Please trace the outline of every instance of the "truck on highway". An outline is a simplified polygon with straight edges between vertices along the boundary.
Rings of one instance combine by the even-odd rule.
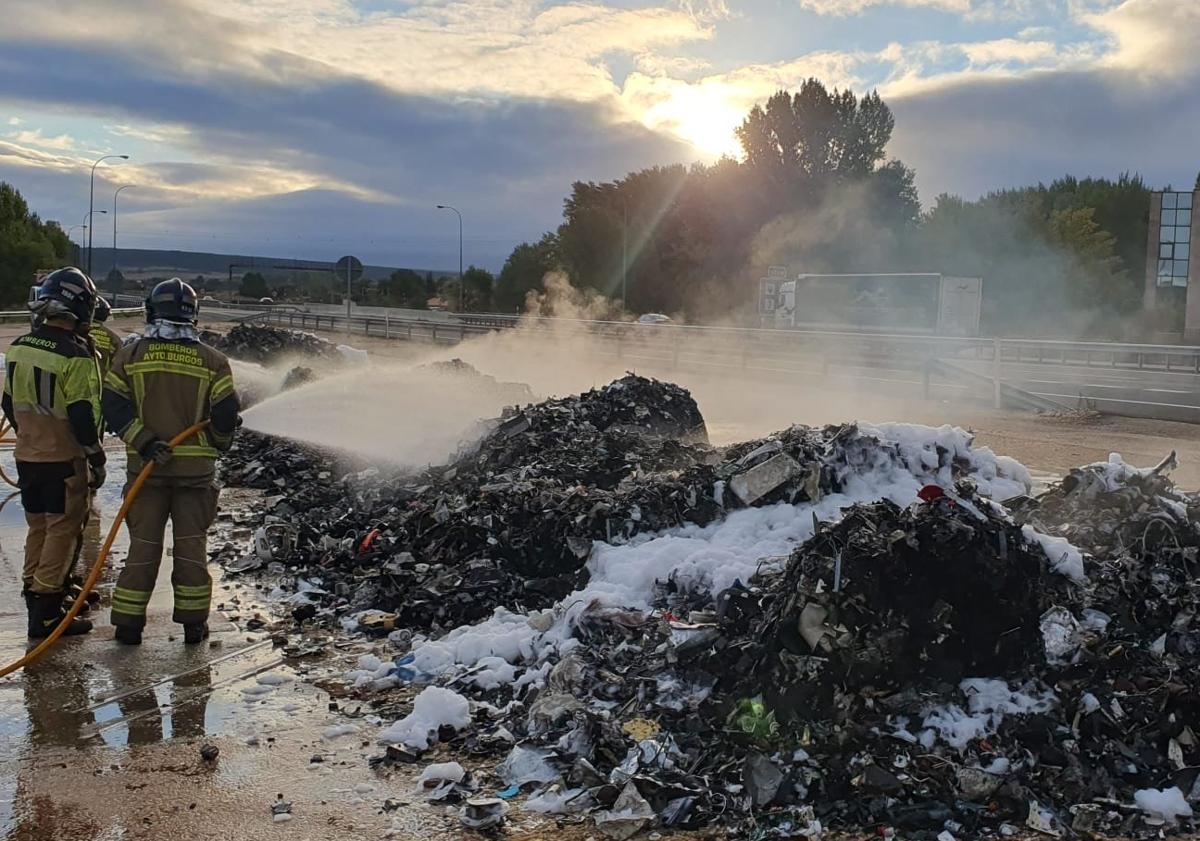
[[[982,293],[981,278],[955,277],[932,273],[874,273],[870,274],[801,274],[792,278],[768,277],[761,281],[760,326],[775,328],[962,336],[978,335]]]

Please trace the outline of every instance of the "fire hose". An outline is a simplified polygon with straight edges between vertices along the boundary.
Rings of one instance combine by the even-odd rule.
[[[156,467],[156,462],[148,459],[126,493],[122,504],[99,551],[81,591],[64,617],[48,637],[21,658],[0,669],[0,679],[34,662],[56,642],[79,613],[99,578],[121,525],[124,521],[133,502]],[[204,420],[189,427],[170,440],[167,444],[173,448],[209,426],[209,420]]]

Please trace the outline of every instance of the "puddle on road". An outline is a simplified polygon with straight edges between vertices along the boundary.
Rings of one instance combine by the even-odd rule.
[[[247,634],[216,611],[211,618],[212,638],[201,646],[183,646],[180,626],[171,622],[170,554],[168,550],[150,606],[144,645],[132,648],[115,644],[107,607],[115,577],[111,564],[99,587],[104,603],[90,615],[97,627],[89,636],[63,639],[38,662],[0,682],[0,837],[25,837],[25,831],[46,821],[45,838],[69,835],[73,823],[57,823],[44,812],[47,796],[56,815],[70,803],[89,821],[107,812],[120,816],[138,812],[144,781],[124,783],[117,803],[108,803],[85,781],[83,790],[65,780],[89,766],[98,774],[156,757],[154,768],[191,776],[198,761],[198,745],[208,740],[223,744],[222,766],[214,778],[228,788],[227,797],[244,796],[239,787],[263,785],[267,752],[257,749],[286,740],[296,745],[317,737],[331,722],[327,695],[304,681],[304,675],[285,662],[265,634]],[[26,527],[19,498],[0,499],[0,662],[10,662],[28,650],[20,577]],[[96,499],[100,517],[91,524],[81,564],[89,568],[120,504],[124,453],[110,449],[109,480]],[[247,605],[258,598],[217,579],[214,602]],[[124,529],[114,547],[113,561],[123,562],[127,541]],[[150,788],[175,785],[168,775]],[[13,472],[10,452],[4,454],[6,471]],[[309,754],[302,754],[298,767],[303,771]]]

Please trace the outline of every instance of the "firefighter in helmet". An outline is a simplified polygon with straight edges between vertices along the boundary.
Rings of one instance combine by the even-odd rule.
[[[33,316],[33,330],[15,340],[6,355],[6,373],[2,401],[3,413],[16,433],[15,455],[20,493],[28,527],[22,579],[28,612],[28,634],[35,638],[47,637],[65,616],[64,594],[77,540],[88,515],[90,492],[103,484],[105,477],[105,454],[100,441],[100,407],[101,385],[98,367],[87,340],[98,295],[92,280],[77,268],[63,268],[49,274],[38,287],[35,301],[30,306]],[[92,630],[92,622],[76,618],[65,628],[65,634],[82,634]]]
[[[163,555],[164,532],[169,519],[173,527],[173,568],[174,620],[184,626],[184,643],[195,644],[207,637],[212,583],[207,567],[207,530],[216,518],[218,495],[214,470],[219,454],[230,447],[238,421],[239,404],[227,357],[199,341],[197,331],[198,302],[194,288],[176,278],[156,284],[146,300],[146,326],[142,337],[117,350],[104,383],[103,412],[107,426],[127,443],[129,483],[147,460],[153,460],[158,466],[131,505],[127,518],[130,540],[129,554],[114,591],[111,617],[119,643],[140,645],[148,605]],[[173,448],[166,442],[197,422],[208,419],[210,426]]]

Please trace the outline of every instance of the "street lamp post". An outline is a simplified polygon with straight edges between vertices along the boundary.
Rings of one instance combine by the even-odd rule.
[[[122,191],[136,185],[127,184],[120,187],[115,191],[113,199],[113,216],[112,225],[113,229],[112,262],[112,268],[117,270],[117,198]]]
[[[78,224],[69,227],[67,231],[68,238],[72,245],[74,245],[72,233],[75,229],[80,228],[86,231],[88,225],[84,224]],[[81,234],[80,255],[82,255],[83,245],[83,234]]]
[[[130,159],[128,155],[105,155],[95,161],[91,167],[89,198],[89,217],[94,210],[94,180],[96,167],[105,160],[112,158],[117,158],[126,160]],[[87,272],[88,276],[91,277],[92,267],[92,236],[93,230],[89,226],[88,233],[88,249]],[[103,213],[106,211],[98,211]]]
[[[436,205],[437,209],[450,210],[456,213],[458,218],[459,232],[459,270],[460,292],[460,304],[459,313],[465,311],[465,282],[463,274],[463,226],[462,215],[456,208],[446,205]]]
[[[91,276],[92,250],[92,232],[94,227],[92,217],[96,214],[108,215],[106,210],[89,210],[84,219],[84,226],[87,232],[87,272],[89,279]]]

